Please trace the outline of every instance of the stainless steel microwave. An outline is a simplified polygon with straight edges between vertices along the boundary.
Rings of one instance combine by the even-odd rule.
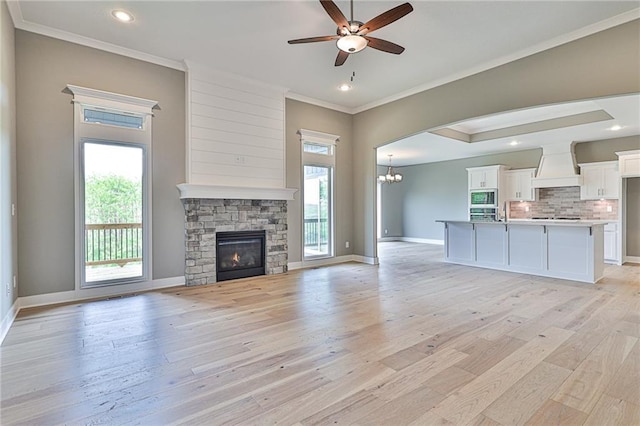
[[[498,201],[497,190],[479,190],[470,192],[470,207],[497,207]]]

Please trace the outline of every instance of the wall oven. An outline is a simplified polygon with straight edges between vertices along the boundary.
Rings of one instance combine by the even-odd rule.
[[[470,191],[470,203],[469,201],[470,208],[493,207],[498,207],[498,201],[497,190],[493,190],[476,190]]]
[[[469,212],[469,217],[471,221],[496,221],[499,219],[498,214],[498,199],[497,190],[474,190],[470,191]]]

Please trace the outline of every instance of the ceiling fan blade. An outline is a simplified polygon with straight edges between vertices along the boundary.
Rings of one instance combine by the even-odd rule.
[[[336,56],[335,66],[340,66],[344,64],[349,55],[349,53],[339,50],[337,57]]]
[[[383,27],[399,19],[414,10],[410,3],[405,3],[383,13],[363,24],[357,34],[362,35],[366,34]]]
[[[320,42],[327,41],[336,40],[341,37],[337,35],[333,35],[335,36],[322,36],[305,38],[299,39],[290,40],[289,39],[288,44],[296,44],[307,43]]]
[[[396,54],[401,54],[405,49],[401,46],[391,42],[381,39],[375,38],[368,36],[363,36],[368,42],[368,47],[371,47],[375,49],[389,53]]]
[[[337,6],[332,0],[320,0],[321,4],[325,10],[332,19],[338,26],[340,29],[345,27],[349,30],[349,24],[345,16]]]

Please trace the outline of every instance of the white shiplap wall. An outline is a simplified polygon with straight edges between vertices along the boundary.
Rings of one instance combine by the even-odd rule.
[[[192,64],[187,64],[188,105],[187,182],[193,184],[264,188],[283,188],[285,184],[285,150],[284,127],[285,90],[268,86],[252,81],[247,81]]]

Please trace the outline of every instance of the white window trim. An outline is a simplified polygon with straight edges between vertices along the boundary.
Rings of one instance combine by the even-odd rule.
[[[301,235],[300,242],[302,263],[321,259],[332,258],[336,256],[335,234],[336,230],[335,221],[335,192],[336,170],[336,149],[340,136],[312,130],[300,129],[298,132],[301,142],[300,146],[301,152],[301,175],[302,181],[300,187],[302,208],[301,209],[302,216],[300,234]],[[329,254],[309,257],[305,257],[304,246],[304,166],[311,166],[330,167],[332,172],[330,178],[331,187],[330,190],[331,194],[329,206],[330,221],[331,225]],[[310,152],[304,152],[304,143],[308,143],[320,145],[331,146],[332,150],[330,155]]]
[[[152,109],[157,105],[157,101],[77,86],[67,84],[67,89],[73,94],[74,112],[74,191],[75,213],[75,291],[96,289],[101,286],[106,287],[115,283],[109,282],[93,286],[83,286],[84,276],[84,235],[83,222],[84,208],[80,202],[83,189],[82,150],[82,145],[85,141],[125,143],[129,143],[133,146],[144,145],[145,165],[145,183],[146,195],[143,200],[143,250],[144,256],[142,277],[130,280],[122,280],[116,285],[122,285],[152,281],[152,216],[151,212],[152,200],[152,132],[151,119],[153,115]],[[83,112],[85,107],[95,107],[125,113],[134,114],[143,117],[143,129],[130,128],[92,123],[84,123],[83,118]]]

